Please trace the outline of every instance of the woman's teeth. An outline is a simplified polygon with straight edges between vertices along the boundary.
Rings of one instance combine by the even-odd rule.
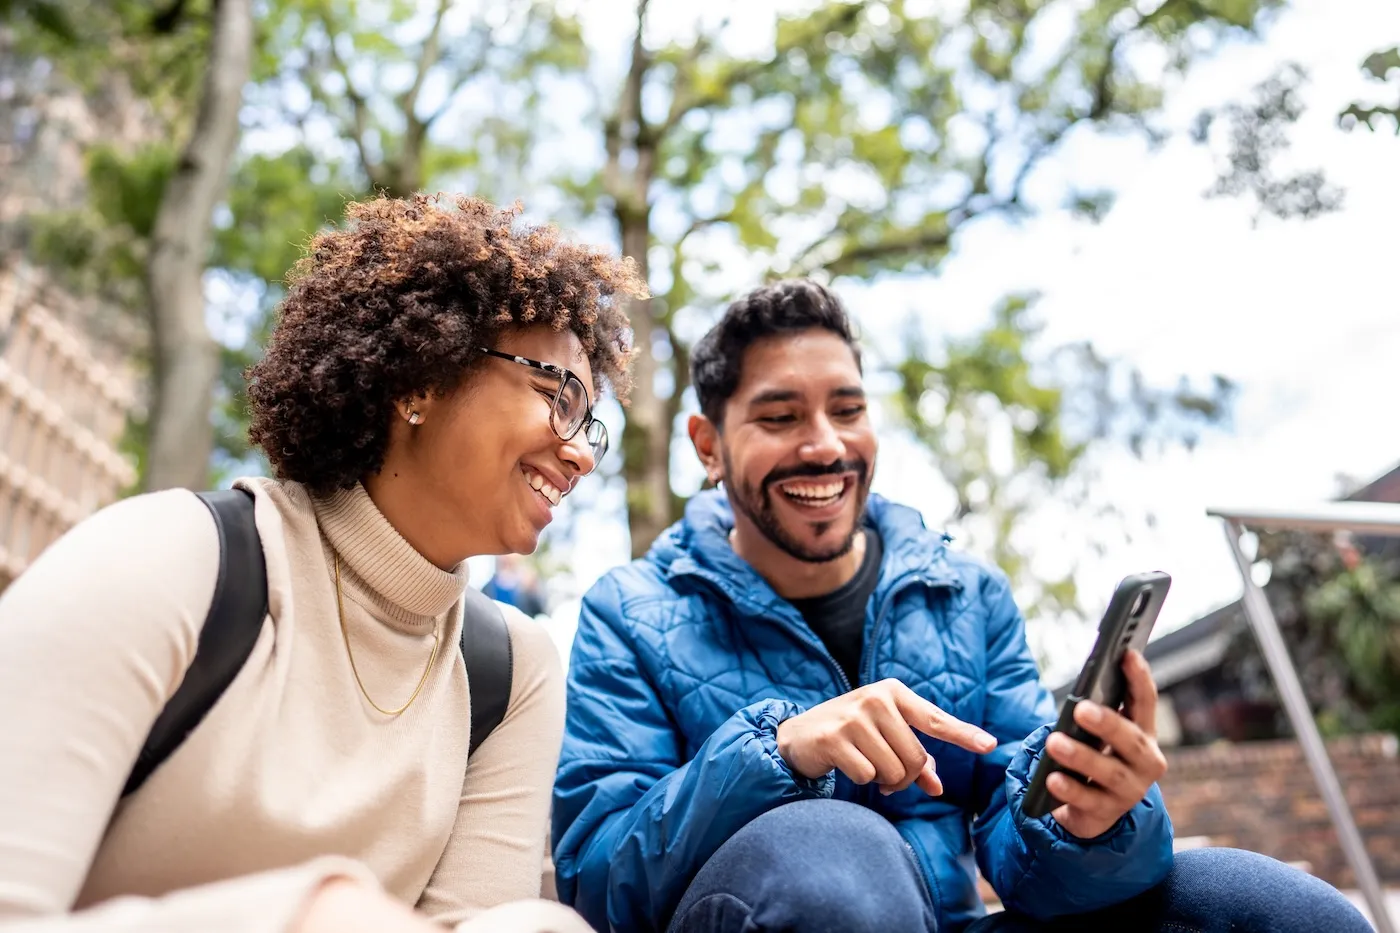
[[[563,493],[547,481],[540,474],[527,470],[523,472],[531,487],[548,499],[553,506],[557,506],[561,501]]]

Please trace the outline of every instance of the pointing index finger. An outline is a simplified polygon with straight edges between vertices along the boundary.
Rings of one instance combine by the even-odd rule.
[[[912,727],[928,736],[942,740],[979,754],[990,752],[999,744],[993,735],[971,724],[954,717],[905,686],[896,696],[896,704],[902,717]]]

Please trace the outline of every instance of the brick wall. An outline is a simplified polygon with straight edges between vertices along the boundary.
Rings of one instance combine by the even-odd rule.
[[[1311,773],[1296,741],[1285,740],[1169,750],[1170,769],[1161,784],[1178,839],[1195,836],[1208,837],[1210,845],[1245,848],[1288,861],[1309,863],[1312,873],[1341,888],[1356,886]],[[1330,755],[1381,881],[1400,885],[1400,760],[1394,735],[1371,734],[1328,741]]]

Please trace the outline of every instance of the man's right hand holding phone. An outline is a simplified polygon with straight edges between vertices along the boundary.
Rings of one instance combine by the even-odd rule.
[[[1139,652],[1131,650],[1124,655],[1123,668],[1127,680],[1129,697],[1122,714],[1088,701],[1081,701],[1074,710],[1075,723],[1104,742],[1104,750],[1097,750],[1060,732],[1051,732],[1045,744],[1046,753],[1062,765],[1092,780],[1087,786],[1058,771],[1048,777],[1047,787],[1062,804],[1051,812],[1055,820],[1076,837],[1088,840],[1104,833],[1146,796],[1149,789],[1167,770],[1167,762],[1156,741],[1155,722],[1158,695],[1148,662]]]
[[[983,755],[997,747],[997,740],[984,730],[953,717],[894,678],[855,689],[780,723],[777,730],[778,751],[793,771],[814,781],[836,768],[857,784],[877,782],[882,793],[891,794],[915,784],[933,797],[944,791],[933,761],[913,730]]]

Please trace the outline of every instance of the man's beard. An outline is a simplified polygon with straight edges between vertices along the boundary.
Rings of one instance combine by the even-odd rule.
[[[841,557],[850,552],[864,519],[867,496],[868,464],[862,459],[838,461],[828,465],[807,465],[773,470],[762,480],[757,489],[746,483],[726,481],[728,499],[735,510],[744,514],[770,542],[792,558],[809,563],[825,563]],[[773,506],[773,485],[797,477],[827,477],[843,473],[856,473],[852,493],[856,498],[856,519],[844,537],[825,548],[808,547],[788,533],[776,515]],[[822,538],[836,522],[828,521],[814,524],[813,528],[816,538]],[[735,474],[726,451],[723,455],[726,477],[733,478]]]

